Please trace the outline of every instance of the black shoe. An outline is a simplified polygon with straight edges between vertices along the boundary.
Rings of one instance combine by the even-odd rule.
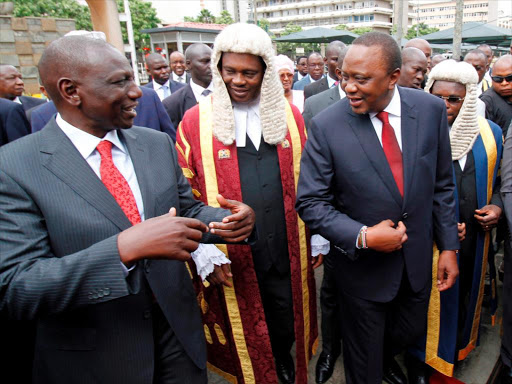
[[[500,373],[500,378],[498,382],[500,384],[512,384],[512,370],[505,365],[503,365],[503,367]]]
[[[405,361],[406,368],[407,368],[409,384],[428,384],[429,369],[427,365],[423,362],[408,354],[406,354]]]
[[[289,354],[280,360],[276,359],[276,370],[278,378],[282,384],[295,384],[295,370],[294,363],[292,358]]]
[[[322,384],[329,380],[333,373],[334,367],[339,354],[335,355],[331,355],[327,354],[322,351],[318,359],[316,366],[316,374],[315,379],[317,384]]]
[[[389,360],[389,362],[385,365],[383,379],[386,383],[391,384],[407,384],[407,378],[394,358]]]

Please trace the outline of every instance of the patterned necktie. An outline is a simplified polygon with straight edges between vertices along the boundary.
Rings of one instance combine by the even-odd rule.
[[[390,125],[387,112],[381,111],[375,116],[383,123],[382,128],[382,144],[384,152],[392,172],[394,179],[402,197],[404,192],[403,187],[403,169],[402,154],[392,126]]]
[[[181,83],[185,82],[183,80],[183,77],[179,76],[178,79],[179,82]]]
[[[206,97],[207,96],[211,93],[212,93],[212,91],[208,89],[205,89],[201,94],[201,95]]]
[[[128,183],[113,162],[112,155],[112,142],[105,140],[100,142],[96,148],[101,155],[100,172],[101,180],[109,191],[113,196],[127,217],[133,225],[140,223],[141,220],[137,205],[133,194]]]

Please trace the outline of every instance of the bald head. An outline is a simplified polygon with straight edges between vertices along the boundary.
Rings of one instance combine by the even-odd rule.
[[[501,56],[495,63],[492,69],[492,77],[491,75],[493,89],[502,97],[509,102],[512,102],[512,82],[510,78],[512,75],[512,55],[508,55]]]
[[[431,60],[432,50],[429,43],[425,39],[415,38],[410,40],[405,44],[404,48],[408,48],[413,47],[418,49],[422,51],[427,59],[428,65],[430,68]]]
[[[427,70],[427,59],[423,52],[417,48],[413,47],[403,48],[402,55],[402,63],[400,77],[398,83],[401,86],[411,88],[421,89],[422,84]]]
[[[211,82],[212,77],[210,65],[211,61],[212,50],[207,44],[197,43],[188,47],[185,54],[186,67],[195,83],[205,88],[207,88]]]
[[[179,76],[183,76],[183,75],[185,71],[185,57],[182,53],[178,51],[175,51],[171,53],[170,58],[170,65],[172,72]]]
[[[446,59],[443,55],[439,54],[435,54],[437,55],[432,56],[431,61],[431,69],[435,67],[438,64]]]
[[[0,65],[0,98],[4,98],[9,100],[13,100],[17,97],[21,96],[24,90],[24,84],[21,73],[12,65],[4,65]]]
[[[337,80],[337,75],[336,71],[338,59],[341,52],[347,46],[343,42],[339,41],[332,41],[328,46],[326,50],[326,56],[324,59],[325,64],[327,65],[328,71],[329,76],[333,79]]]
[[[464,58],[464,61],[470,64],[474,67],[478,74],[479,78],[479,84],[483,79],[487,69],[487,58],[485,53],[479,49],[475,49],[468,52]]]
[[[45,50],[38,64],[39,75],[42,84],[54,102],[58,104],[61,99],[58,89],[58,81],[62,78],[74,79],[79,80],[82,75],[103,60],[105,52],[123,58],[125,57],[111,45],[102,40],[79,36],[70,36],[58,39],[52,42]]]
[[[148,68],[152,68],[155,63],[167,62],[161,54],[157,53],[152,53],[146,57],[146,61]]]
[[[169,79],[170,75],[170,68],[168,63],[161,54],[156,53],[152,53],[146,57],[147,71],[148,73],[155,82],[163,86]]]

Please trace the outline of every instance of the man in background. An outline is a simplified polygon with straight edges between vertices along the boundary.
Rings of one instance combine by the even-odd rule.
[[[327,67],[328,71],[327,75],[320,80],[308,85],[304,89],[304,98],[306,99],[309,97],[324,91],[328,89],[333,88],[338,80],[336,73],[336,68],[338,60],[340,53],[346,46],[343,42],[339,41],[332,41],[327,47],[324,62]]]
[[[12,65],[0,64],[0,98],[7,99],[22,105],[25,112],[33,108],[46,102],[44,99],[36,98],[22,95],[24,91],[24,84],[21,73]]]
[[[168,62],[163,57],[163,56],[157,53],[149,54],[146,59],[147,71],[153,80],[144,86],[155,90],[160,100],[162,100],[169,96],[184,86],[184,84],[170,79],[170,68]]]
[[[292,85],[301,80],[307,75],[307,57],[305,56],[300,56],[296,58],[297,62],[296,66],[297,70],[294,74],[293,79],[293,83]]]
[[[324,77],[324,61],[321,55],[317,52],[313,52],[307,57],[308,74],[304,78],[293,85],[293,90],[303,90],[308,85],[318,81]]]
[[[173,51],[170,56],[170,65],[172,72],[172,80],[181,83],[188,83],[190,80],[190,75],[185,72],[186,67],[185,62],[185,57],[182,53],[178,51]]]
[[[414,47],[422,51],[427,59],[427,68],[429,72],[431,68],[431,63],[432,49],[429,44],[428,41],[420,38],[415,38],[410,40],[405,44],[404,48]]]
[[[487,44],[482,44],[477,47],[477,49],[483,51],[486,56],[487,62],[487,66],[485,76],[485,78],[488,82],[490,84],[492,83],[491,74],[492,74],[492,70],[491,66],[493,61],[494,55],[492,48]]]
[[[487,67],[487,58],[485,53],[479,49],[475,49],[468,52],[464,58],[464,61],[472,65],[476,70],[479,77],[479,82],[477,86],[477,95],[479,96],[489,88],[490,86],[489,82],[485,78]]]
[[[212,78],[210,64],[212,50],[207,44],[197,43],[189,46],[185,53],[186,63],[187,69],[191,76],[191,81],[178,92],[163,100],[163,105],[173,124],[177,129],[186,111],[196,105],[202,98],[206,97],[212,92],[213,86],[211,82]]]
[[[417,48],[412,47],[402,49],[402,63],[399,81],[398,82],[399,86],[410,88],[421,89],[427,72],[427,68],[428,64],[427,59],[423,52]]]

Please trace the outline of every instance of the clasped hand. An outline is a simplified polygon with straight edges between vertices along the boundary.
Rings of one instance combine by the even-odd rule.
[[[196,250],[204,233],[209,231],[208,226],[196,219],[176,216],[176,208],[171,208],[168,214],[146,220],[120,233],[118,237],[118,248],[121,260],[128,267],[141,259],[171,259],[185,261],[191,258],[190,253]],[[209,225],[211,232],[229,242],[241,242],[250,235],[253,229],[255,221],[254,211],[247,205],[237,201],[225,199],[222,195],[218,195],[217,200],[222,208],[230,210],[232,214],[224,218],[221,223],[214,222]]]
[[[375,251],[387,253],[401,249],[403,244],[407,241],[406,227],[401,220],[395,228],[394,222],[388,219],[383,221],[376,225],[368,228],[367,231],[366,240],[368,248],[375,250]]]

